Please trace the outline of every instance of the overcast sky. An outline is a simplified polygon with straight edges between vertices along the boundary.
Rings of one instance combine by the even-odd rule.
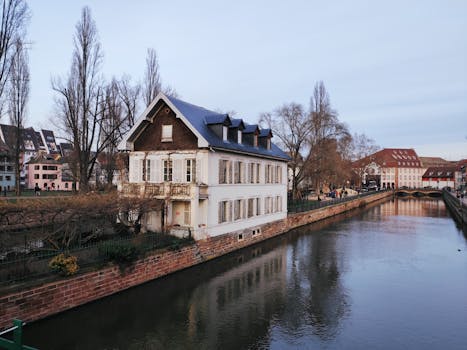
[[[308,105],[315,81],[323,80],[330,95],[332,104],[352,132],[365,133],[383,147],[415,148],[420,156],[441,156],[451,160],[467,157],[467,0],[422,1],[291,1],[202,1],[106,1],[64,1],[30,0],[32,16],[29,28],[31,76],[31,92],[29,110],[29,126],[55,129],[48,121],[53,112],[53,94],[50,83],[51,77],[64,76],[69,72],[74,30],[83,6],[88,5],[96,22],[104,54],[103,73],[107,79],[127,73],[136,81],[142,79],[145,66],[146,49],[150,47],[157,50],[163,83],[173,86],[183,100],[211,109],[232,110],[249,122],[256,122],[261,112],[271,111],[282,104],[292,101]]]

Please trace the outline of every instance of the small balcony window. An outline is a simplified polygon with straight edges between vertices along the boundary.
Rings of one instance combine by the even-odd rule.
[[[162,133],[161,142],[172,142],[172,133],[173,129],[172,125],[162,125]]]

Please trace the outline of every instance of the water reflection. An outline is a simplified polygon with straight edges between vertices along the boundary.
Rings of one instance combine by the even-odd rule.
[[[458,254],[457,247],[461,242],[467,247],[465,240],[459,241],[454,225],[440,200],[400,199],[390,201],[293,231],[283,236],[202,265],[124,292],[114,296],[31,325],[26,329],[26,343],[43,349],[271,349],[331,348],[396,348],[402,345],[409,348],[433,348],[443,345],[451,349],[465,343],[454,333],[467,327],[467,306],[460,304],[467,292],[467,255]],[[446,299],[438,296],[448,292],[450,297]],[[436,311],[437,318],[430,317]]]

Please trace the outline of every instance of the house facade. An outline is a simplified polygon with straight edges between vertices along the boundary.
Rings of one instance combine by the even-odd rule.
[[[285,218],[287,214],[287,155],[271,142],[272,134],[268,129],[259,129],[257,125],[249,125],[238,119],[202,108],[163,94],[159,94],[119,145],[119,150],[129,152],[129,180],[118,187],[127,196],[143,196],[158,202],[160,208],[145,215],[143,225],[146,229],[155,231],[168,230],[179,236],[192,235],[196,240],[238,231],[238,239],[242,240],[243,234],[261,234],[259,226],[269,222]]]
[[[360,175],[361,181],[365,184],[372,180],[376,182],[380,188],[390,188],[394,189],[403,187],[416,188],[422,187],[422,176],[426,170],[417,155],[414,149],[388,149],[386,148],[353,163],[353,170]]]
[[[63,164],[50,155],[39,155],[29,161],[27,165],[28,174],[27,189],[33,189],[37,186],[43,191],[49,190],[56,191],[54,190],[69,191],[75,189],[76,184],[63,173]]]

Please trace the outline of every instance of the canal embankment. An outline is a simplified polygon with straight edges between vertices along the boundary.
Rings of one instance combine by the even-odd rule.
[[[444,201],[450,212],[458,223],[462,225],[467,225],[467,205],[462,198],[458,198],[454,193],[444,190],[443,193],[443,197]]]
[[[379,192],[368,196],[356,198],[313,210],[289,214],[286,219],[272,222],[250,231],[244,230],[202,240],[175,250],[158,251],[125,267],[116,264],[56,280],[42,283],[38,282],[21,284],[0,293],[0,329],[8,327],[13,319],[20,319],[27,322],[38,320],[105,297],[144,283],[190,267],[283,234],[292,229],[328,218],[355,209],[364,207],[368,204],[385,199],[392,196],[392,192]]]

